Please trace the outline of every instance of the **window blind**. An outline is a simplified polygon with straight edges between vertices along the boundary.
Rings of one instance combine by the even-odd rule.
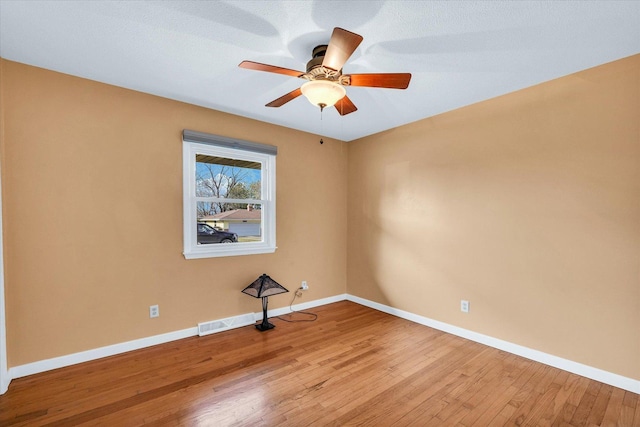
[[[183,132],[183,140],[187,142],[208,144],[223,147],[236,149],[254,152],[271,155],[277,155],[277,147],[270,145],[252,142],[219,136],[211,134],[184,129]]]

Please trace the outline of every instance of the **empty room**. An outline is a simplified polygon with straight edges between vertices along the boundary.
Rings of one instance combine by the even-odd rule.
[[[0,426],[526,426],[640,426],[640,1],[122,1],[0,0]]]

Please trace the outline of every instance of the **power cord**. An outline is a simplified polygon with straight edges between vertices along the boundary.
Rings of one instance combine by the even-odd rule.
[[[292,323],[303,322],[312,322],[318,319],[318,315],[314,313],[303,311],[299,311],[293,310],[292,306],[294,301],[295,301],[296,297],[302,297],[302,288],[298,288],[294,294],[292,301],[291,299],[290,308],[291,313],[298,313],[313,316],[313,318],[309,319],[304,319],[294,320],[286,319],[280,316],[275,317],[283,321]]]

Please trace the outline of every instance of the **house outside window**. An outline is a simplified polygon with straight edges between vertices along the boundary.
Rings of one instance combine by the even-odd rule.
[[[184,255],[186,259],[268,253],[275,252],[275,158],[277,149],[273,146],[232,139],[193,131],[185,130],[183,134],[183,207]]]

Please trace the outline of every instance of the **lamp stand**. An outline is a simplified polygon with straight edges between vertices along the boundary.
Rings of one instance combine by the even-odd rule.
[[[257,324],[255,325],[256,329],[261,330],[259,331],[264,331],[275,328],[275,325],[272,324],[268,322],[267,313],[268,297],[262,297],[263,319],[261,324]]]

